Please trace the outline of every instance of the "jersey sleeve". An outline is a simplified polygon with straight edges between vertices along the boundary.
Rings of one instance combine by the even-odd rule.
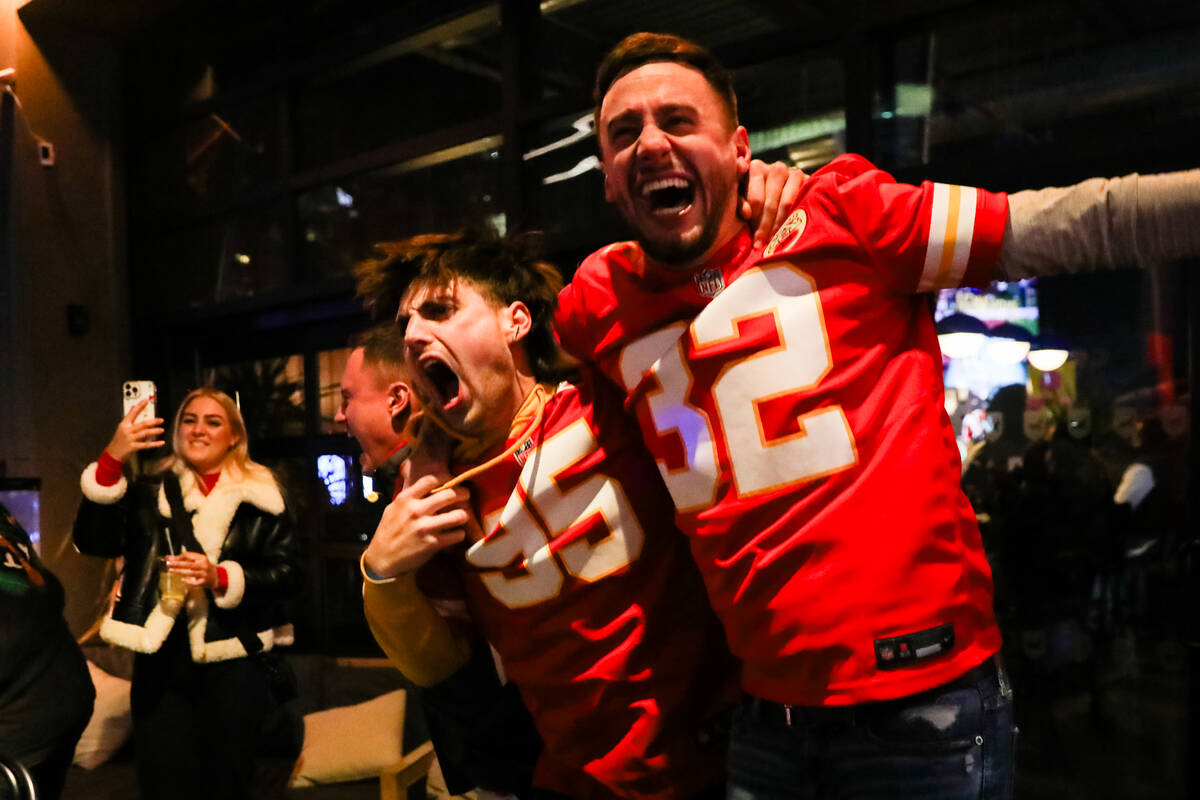
[[[633,242],[617,242],[600,249],[583,260],[571,280],[559,293],[554,322],[560,345],[571,355],[582,361],[593,362],[600,360],[602,352],[619,342],[628,329],[625,320],[629,298],[625,297],[624,308],[621,301],[622,291],[617,284],[628,287],[640,263],[640,249]]]
[[[417,586],[415,573],[408,573],[386,583],[364,581],[363,592],[365,615],[373,635],[392,664],[407,678],[420,686],[434,686],[449,677],[469,660],[471,652],[470,640],[455,633]]]
[[[835,199],[848,226],[879,268],[884,280],[899,293],[915,293],[962,286],[984,287],[993,277],[1004,235],[1008,210],[1007,195],[970,187],[927,181],[917,186],[896,182],[891,175],[852,155],[838,165]]]
[[[591,362],[593,355],[587,343],[588,339],[586,322],[587,316],[583,307],[581,285],[573,281],[565,286],[560,291],[554,317],[554,329],[560,345],[571,355],[579,359]]]

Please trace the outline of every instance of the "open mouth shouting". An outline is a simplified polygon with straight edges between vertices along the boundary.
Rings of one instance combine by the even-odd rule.
[[[427,393],[433,395],[429,398],[443,411],[450,411],[459,405],[462,399],[461,394],[461,383],[456,373],[445,363],[436,357],[430,356],[420,361],[419,365],[423,375]]]
[[[692,207],[695,197],[695,184],[689,179],[682,176],[670,176],[645,181],[640,188],[639,197],[653,215],[657,217],[679,217],[687,213]]]

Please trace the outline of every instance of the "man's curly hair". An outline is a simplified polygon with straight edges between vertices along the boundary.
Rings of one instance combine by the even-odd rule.
[[[376,319],[395,319],[402,299],[410,289],[427,286],[446,286],[463,279],[480,290],[486,299],[499,307],[520,301],[529,309],[532,321],[530,333],[523,339],[534,375],[539,381],[558,381],[568,370],[567,361],[554,336],[552,324],[558,293],[563,284],[559,270],[540,257],[541,237],[532,233],[502,236],[489,228],[474,227],[447,234],[425,234],[398,241],[382,242],[375,245],[377,256],[360,261],[354,268],[357,292]]]

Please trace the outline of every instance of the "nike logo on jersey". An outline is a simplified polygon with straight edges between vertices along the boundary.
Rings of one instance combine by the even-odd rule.
[[[533,440],[531,438],[526,440],[513,452],[513,456],[517,463],[523,466],[525,463],[528,453],[533,447]]]

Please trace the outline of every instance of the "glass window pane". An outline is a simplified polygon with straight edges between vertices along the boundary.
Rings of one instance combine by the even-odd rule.
[[[398,37],[479,5],[477,0],[441,0],[437,3],[389,0],[289,0],[286,6],[291,22],[289,29],[293,52],[311,52],[316,48],[328,48],[332,43],[345,44],[366,40],[373,41],[393,35]]]
[[[0,475],[0,506],[8,512],[25,531],[37,552],[44,557],[41,545],[41,480],[36,478],[6,478]]]
[[[324,485],[326,491],[323,497],[329,505],[336,507],[346,505],[348,496],[353,497],[351,482],[349,459],[339,454],[325,454],[317,457],[317,471]]]
[[[310,469],[308,459],[301,457],[258,458],[255,454],[254,442],[251,441],[251,455],[273,471],[282,489],[290,511],[299,527],[299,536],[297,540],[303,556],[306,559],[313,543],[319,540],[318,516],[312,512],[319,507],[320,483],[314,471]]]
[[[615,209],[605,202],[602,176],[592,124],[592,112],[589,107],[573,114],[551,119],[539,126],[531,135],[530,145],[524,155],[526,168],[530,173],[532,227],[546,232],[548,249],[552,253],[567,253],[576,258],[603,244],[629,236]],[[560,269],[568,269],[575,264],[560,264]]]
[[[502,100],[501,45],[498,32],[464,31],[463,38],[448,41],[402,40],[395,47],[406,52],[360,69],[351,64],[347,72],[332,80],[322,79],[299,88],[294,95],[293,149],[297,169],[310,168],[355,155],[393,142],[498,113]],[[377,54],[368,54],[365,58],[369,63]]]
[[[134,103],[131,110],[134,114],[171,113],[192,104],[209,100],[220,94],[238,90],[278,68],[284,58],[285,24],[277,3],[246,3],[236,8],[236,24],[232,24],[228,13],[198,13],[195,7],[185,4],[175,12],[162,15],[125,50],[127,68],[123,72],[128,78]]]
[[[811,172],[845,150],[844,76],[840,60],[833,58],[809,58],[795,56],[770,61],[740,70],[735,75],[739,104],[739,118],[750,134],[751,151],[755,157],[768,161],[782,160]]]
[[[393,487],[389,479],[363,475],[360,457],[355,453],[342,452],[343,447],[326,448],[340,452],[320,452],[308,466],[313,490],[312,508],[324,514],[325,526],[321,537],[323,541],[356,544],[365,544],[373,533],[384,508],[391,499]]]
[[[326,516],[325,541],[365,547],[373,534],[383,511],[391,498],[387,489],[373,485],[370,480],[364,481],[359,470],[358,459],[346,457],[350,479],[347,483],[347,498],[341,505],[329,507],[334,510]],[[374,491],[364,493],[364,486]]]
[[[321,646],[320,637],[321,602],[313,588],[318,584],[313,572],[314,554],[317,550],[320,537],[321,515],[313,512],[318,506],[314,498],[319,498],[320,483],[307,458],[297,457],[258,459],[274,472],[282,490],[292,519],[296,526],[295,543],[302,570],[302,590],[290,605],[296,632],[296,649],[302,652],[319,650]],[[254,442],[251,441],[251,455],[255,454]]]
[[[427,232],[448,231],[467,224],[502,223],[499,197],[499,137],[493,137],[302,193],[297,200],[300,229],[302,233],[301,254],[308,276],[323,277],[348,274],[352,265],[367,256],[374,243]]]
[[[217,387],[238,401],[250,435],[252,448],[255,438],[304,435],[304,365],[302,355],[293,355],[232,364],[213,366],[203,372],[203,383]]]
[[[701,43],[718,52],[726,45],[773,33],[781,27],[778,15],[771,13],[766,3],[717,2],[697,3],[687,0],[662,0],[652,3],[628,0],[543,0],[540,5],[542,14],[545,71],[551,91],[559,81],[585,86],[589,97],[596,67],[606,51],[625,36],[635,31],[655,31],[670,32]],[[787,13],[794,15],[797,24],[819,16],[817,12],[805,8],[805,4],[792,4]]]
[[[1200,31],[1195,28],[1195,12],[1174,11],[1191,17],[1190,26],[1170,26],[1165,16],[1156,17],[1157,29],[1116,43],[1102,26],[1081,24],[1077,6],[1048,2],[1025,7],[998,6],[983,13],[950,17],[924,33],[900,38],[881,50],[880,78],[874,111],[876,146],[879,160],[893,168],[933,163],[994,164],[1009,172],[1034,158],[1077,163],[1138,158],[1120,170],[1147,169],[1145,152],[1175,147],[1194,134],[1194,106],[1200,99]]]
[[[341,378],[352,348],[341,348],[317,353],[320,405],[319,434],[345,433],[344,425],[334,422],[334,418],[338,412],[341,402]]]
[[[389,479],[363,474],[360,456],[343,453],[325,453],[317,457],[315,471],[324,487],[321,497],[321,508],[337,512],[328,517],[325,535],[329,541],[344,541],[354,543],[366,543],[373,532],[383,508],[390,501],[393,488]]]
[[[284,233],[285,203],[279,203],[253,208],[193,227],[165,234],[147,241],[144,251],[134,256],[132,290],[135,308],[152,309],[156,312],[203,307],[219,302],[248,297],[288,285],[291,279],[285,262]]]
[[[278,97],[266,96],[254,102],[225,109],[185,123],[164,136],[147,141],[144,157],[135,163],[134,179],[139,189],[136,195],[138,215],[152,221],[211,208],[281,177]]]

